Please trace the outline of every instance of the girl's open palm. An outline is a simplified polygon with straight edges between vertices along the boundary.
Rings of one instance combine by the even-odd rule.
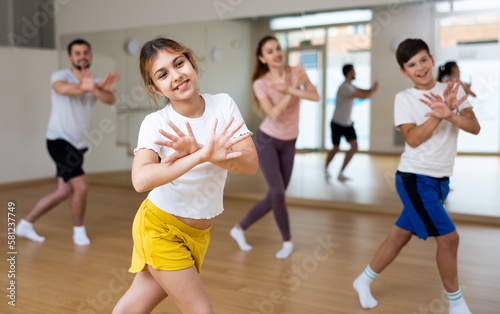
[[[457,98],[458,90],[461,85],[461,81],[455,79],[454,78],[452,82],[448,81],[447,86],[444,91],[443,95],[444,97],[444,101],[448,106],[448,108],[452,111],[458,108],[460,104],[461,104],[467,99],[468,95],[466,93],[462,98],[458,99]]]
[[[158,131],[163,135],[171,141],[155,141],[155,144],[163,146],[169,147],[175,150],[171,155],[164,159],[163,163],[167,163],[191,154],[195,152],[200,149],[200,145],[198,144],[191,128],[189,122],[186,121],[186,126],[188,133],[187,135],[185,134],[176,126],[170,121],[167,121],[167,124],[176,132],[177,136],[169,133],[161,129]]]
[[[240,157],[244,153],[240,152],[231,152],[230,148],[234,145],[242,141],[250,136],[250,133],[245,134],[233,139],[230,138],[243,126],[244,122],[242,121],[232,129],[228,131],[229,128],[234,120],[234,117],[231,117],[223,129],[216,135],[216,131],[218,120],[216,119],[213,126],[206,144],[205,144],[201,150],[201,160],[204,162],[210,162],[215,163]]]

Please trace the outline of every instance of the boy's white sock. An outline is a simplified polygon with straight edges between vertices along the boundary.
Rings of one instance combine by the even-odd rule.
[[[285,241],[284,243],[283,241],[283,246],[281,250],[276,253],[276,258],[280,259],[284,259],[288,257],[292,252],[294,247],[293,242],[289,241]]]
[[[234,226],[230,231],[230,235],[237,243],[241,250],[246,251],[248,251],[252,250],[252,246],[247,243],[244,235],[244,231],[238,228],[238,226]]]
[[[39,242],[43,242],[45,241],[45,237],[38,235],[35,231],[33,227],[33,224],[23,219],[22,218],[16,227],[15,232],[17,236],[25,237],[33,241]]]
[[[74,226],[73,229],[74,233],[73,234],[73,239],[75,244],[80,245],[89,245],[90,243],[90,241],[86,234],[86,231],[85,226],[81,225],[83,226]]]
[[[373,308],[378,305],[378,301],[371,295],[370,285],[373,280],[379,275],[371,269],[368,264],[364,271],[357,277],[353,283],[353,288],[357,291],[359,298],[360,303],[362,307],[366,309]]]
[[[450,292],[445,291],[448,298],[450,304],[449,307],[449,314],[471,314],[471,312],[466,303],[464,298],[463,297],[460,288],[459,290],[453,293],[448,293]]]

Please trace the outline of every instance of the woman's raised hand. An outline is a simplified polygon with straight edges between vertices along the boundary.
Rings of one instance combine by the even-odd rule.
[[[299,66],[295,66],[293,70],[294,72],[294,79],[292,83],[292,87],[295,88],[299,88],[307,79],[307,75],[305,70],[303,66],[301,65],[297,65]]]
[[[271,82],[271,87],[276,90],[283,94],[287,93],[288,87],[287,81],[286,78],[286,71],[282,71],[284,72],[280,75],[274,72],[269,72],[268,77]]]

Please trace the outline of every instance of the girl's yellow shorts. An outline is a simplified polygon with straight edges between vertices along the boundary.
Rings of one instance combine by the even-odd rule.
[[[209,244],[210,238],[209,228],[202,230],[191,227],[179,220],[174,216],[158,208],[147,198],[141,205],[134,219],[132,231],[134,244],[133,248],[132,261],[129,271],[133,273],[144,271],[148,271],[146,264],[151,265],[154,269],[167,270],[179,270],[188,268],[195,265],[199,274],[201,270],[201,266]]]

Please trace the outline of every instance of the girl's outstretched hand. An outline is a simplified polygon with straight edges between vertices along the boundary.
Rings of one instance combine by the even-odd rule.
[[[232,152],[230,147],[250,137],[250,133],[245,134],[233,139],[230,138],[244,125],[244,120],[239,123],[232,129],[228,131],[229,128],[234,120],[234,117],[231,117],[223,129],[216,135],[216,129],[218,120],[216,119],[212,128],[207,142],[201,150],[201,162],[210,162],[214,163],[236,158],[242,156],[243,152]]]
[[[427,94],[423,94],[428,100],[428,101],[421,99],[420,100],[420,101],[428,106],[432,109],[432,112],[426,113],[425,116],[430,117],[435,117],[441,119],[445,119],[449,118],[452,114],[451,110],[450,109],[441,96],[431,93]]]
[[[163,163],[168,163],[193,153],[200,149],[200,145],[198,144],[191,128],[189,122],[186,121],[186,125],[188,133],[187,135],[182,132],[179,128],[174,125],[171,121],[167,121],[167,124],[176,132],[177,136],[169,133],[161,129],[158,131],[163,135],[171,141],[155,141],[155,144],[172,148],[176,151],[164,159]]]
[[[458,99],[457,98],[458,90],[461,85],[461,81],[459,80],[453,79],[453,81],[448,81],[448,82],[443,94],[444,98],[444,102],[447,104],[449,109],[453,111],[454,110],[459,107],[459,105],[463,103],[467,98],[468,97],[467,92],[462,98]]]

